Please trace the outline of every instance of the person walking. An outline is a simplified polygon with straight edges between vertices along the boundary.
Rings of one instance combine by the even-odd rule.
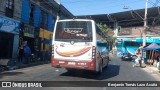
[[[21,63],[23,63],[24,53],[24,49],[22,45],[21,45],[18,50],[18,61]]]
[[[141,68],[142,65],[142,56],[140,52],[136,55],[138,56],[138,61]]]
[[[138,65],[141,67],[142,65],[142,57],[139,49],[135,51],[136,57],[135,59],[134,57],[134,61],[133,64],[134,62],[133,67],[134,67]]]
[[[30,49],[28,45],[26,45],[24,49],[25,59],[25,63],[28,63],[26,64],[30,63],[31,50]]]

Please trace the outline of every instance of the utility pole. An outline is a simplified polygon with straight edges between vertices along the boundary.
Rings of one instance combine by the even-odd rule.
[[[61,19],[60,18],[61,6],[60,0],[54,0],[58,5],[58,9],[57,16],[57,20]]]
[[[143,33],[143,46],[146,46],[146,36],[147,24],[147,14],[148,4],[148,0],[146,0],[145,9],[144,22],[144,29],[142,33]]]

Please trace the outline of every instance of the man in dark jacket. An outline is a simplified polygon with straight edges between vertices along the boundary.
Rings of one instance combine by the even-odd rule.
[[[28,46],[27,44],[24,49],[25,58],[25,62],[28,63],[30,63],[30,59],[31,51],[29,47]]]

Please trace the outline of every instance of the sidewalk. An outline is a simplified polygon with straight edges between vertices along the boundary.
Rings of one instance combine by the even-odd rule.
[[[145,71],[146,71],[146,72],[151,74],[156,80],[160,81],[160,73],[157,67],[152,66],[148,66],[148,65],[144,68],[141,69]]]
[[[157,73],[160,74],[160,73],[157,67],[152,66],[148,66],[147,64],[146,69],[147,69],[151,72],[153,73]]]
[[[8,66],[7,67],[8,69],[1,71],[0,72],[8,71],[22,68],[30,67],[44,64],[49,64],[51,62],[46,60],[42,61],[39,60],[39,61],[28,63],[30,64],[23,64],[19,62],[13,62]]]
[[[34,66],[44,64],[51,63],[48,61],[38,61],[36,62],[32,62],[28,64],[20,64],[19,63],[18,68],[22,68]]]

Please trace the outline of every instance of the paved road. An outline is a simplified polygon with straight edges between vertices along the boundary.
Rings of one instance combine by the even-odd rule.
[[[51,64],[46,64],[32,67],[20,69],[15,70],[6,72],[0,74],[0,81],[100,81],[98,80],[103,81],[154,81],[158,80],[151,75],[140,68],[138,67],[132,67],[132,62],[122,61],[118,58],[117,57],[113,57],[110,62],[108,68],[104,69],[104,72],[100,75],[92,75],[90,72],[77,70],[76,71],[68,72],[64,69],[59,68],[61,69],[52,68],[50,65]],[[106,87],[83,87],[84,88],[77,87],[60,87],[58,88],[54,87],[52,88],[47,88],[47,90],[62,90],[60,89],[69,90],[75,90],[75,89],[76,88],[76,90],[83,90],[89,89],[94,90],[104,90],[108,89],[115,90],[129,90],[127,89],[136,90],[149,90],[154,88],[150,88],[145,87],[139,88],[134,87],[130,88],[124,87],[115,88],[111,87],[112,88]],[[14,89],[16,90],[21,89],[32,89],[30,88],[13,88]],[[45,88],[33,88],[39,90]],[[153,89],[155,90],[159,90],[159,88],[155,88]],[[5,90],[10,89],[12,88],[10,88],[5,88]],[[2,89],[4,89],[3,87]]]

